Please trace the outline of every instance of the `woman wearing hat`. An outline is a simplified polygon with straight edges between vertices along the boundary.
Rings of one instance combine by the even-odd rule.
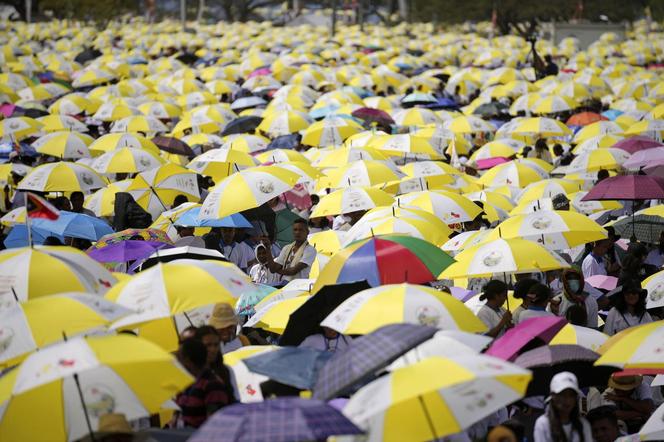
[[[614,305],[609,312],[604,327],[604,333],[611,335],[615,334],[630,327],[642,324],[649,323],[653,321],[650,315],[646,310],[646,300],[647,290],[643,289],[637,280],[631,280],[624,283],[612,297]]]
[[[550,401],[543,415],[538,418],[535,424],[534,437],[534,442],[592,442],[591,427],[587,420],[580,415],[579,398],[581,394],[576,376],[569,372],[560,372],[553,377],[550,384]]]
[[[208,324],[216,329],[220,339],[220,343],[222,354],[225,354],[251,344],[249,340],[245,335],[237,334],[238,319],[232,307],[226,303],[219,303],[214,306],[212,314],[208,322]]]

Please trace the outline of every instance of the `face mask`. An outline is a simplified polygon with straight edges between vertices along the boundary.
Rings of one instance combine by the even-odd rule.
[[[580,281],[578,280],[568,280],[568,285],[570,289],[573,293],[577,293],[579,291],[580,285]]]

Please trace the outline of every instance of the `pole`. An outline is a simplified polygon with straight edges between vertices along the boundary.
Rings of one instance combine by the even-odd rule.
[[[183,32],[186,28],[186,0],[180,0],[180,18],[182,26],[182,27]]]
[[[32,0],[25,0],[26,16],[26,21],[27,23],[31,23],[31,16],[32,4]]]
[[[332,0],[333,7],[332,8],[332,12],[331,33],[331,37],[334,38],[335,36],[336,30],[337,14],[338,4],[338,0]]]
[[[28,209],[28,192],[24,192],[24,206],[26,209],[25,220],[27,231],[28,244],[31,249],[33,247],[31,230],[30,215]]]
[[[91,441],[96,442],[96,441],[90,420],[82,391],[77,372],[73,376],[79,395],[83,410]]]

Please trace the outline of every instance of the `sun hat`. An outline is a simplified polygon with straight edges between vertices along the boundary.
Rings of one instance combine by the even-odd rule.
[[[216,329],[222,329],[234,325],[238,325],[238,320],[232,307],[227,303],[220,303],[215,305],[213,309],[212,314],[208,322],[208,324]]]
[[[517,439],[514,433],[511,429],[507,427],[502,425],[498,425],[489,432],[487,436],[487,442],[517,442]]]
[[[608,382],[609,387],[615,390],[620,390],[627,391],[632,390],[638,387],[642,382],[642,376],[638,375],[631,375],[627,376],[611,376]]]
[[[94,440],[100,440],[108,436],[126,435],[131,436],[133,441],[143,441],[147,439],[147,434],[141,433],[135,433],[131,426],[127,420],[125,414],[119,413],[110,413],[99,416],[98,429],[93,432]],[[88,435],[80,440],[80,442],[88,442],[93,440],[92,436]]]
[[[565,390],[570,389],[574,390],[577,394],[582,395],[578,385],[578,381],[576,376],[573,373],[565,371],[557,374],[553,377],[550,383],[550,394],[559,394]]]

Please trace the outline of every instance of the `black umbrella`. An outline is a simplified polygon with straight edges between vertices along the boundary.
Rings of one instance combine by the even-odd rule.
[[[300,144],[302,137],[299,133],[294,133],[292,134],[282,135],[275,138],[268,144],[268,150],[277,149],[293,149],[297,148]]]
[[[221,136],[225,136],[234,134],[253,133],[262,120],[262,118],[257,116],[242,116],[228,123],[221,134]]]
[[[179,139],[171,137],[162,136],[158,136],[152,139],[152,140],[158,148],[166,152],[174,154],[181,155],[189,157],[193,157],[194,153],[190,146],[184,142]]]
[[[550,382],[555,374],[565,371],[575,373],[580,387],[601,386],[606,386],[611,374],[619,370],[617,367],[597,366],[592,365],[601,356],[587,348],[577,345],[550,345],[536,348],[522,354],[513,362],[517,365],[530,369],[533,373],[533,378],[528,387],[526,396],[549,395]]]
[[[280,345],[298,345],[307,337],[320,332],[320,324],[334,309],[351,296],[359,292],[370,288],[369,284],[365,281],[354,282],[324,286],[301,306],[291,314],[285,330],[280,339]]]
[[[159,263],[165,263],[180,259],[203,260],[212,260],[227,261],[219,251],[199,247],[183,246],[164,250],[158,250],[140,264],[140,271],[143,271]]]
[[[77,63],[84,64],[101,56],[102,52],[97,49],[91,48],[86,48],[75,57],[74,59]]]
[[[485,103],[477,107],[473,112],[474,115],[478,115],[482,117],[498,117],[504,115],[508,113],[509,107],[503,103],[497,102],[491,102],[489,103]]]
[[[32,108],[24,108],[17,106],[12,113],[12,117],[16,117],[23,116],[33,118],[37,118],[45,116],[50,114],[48,112],[40,109]]]

